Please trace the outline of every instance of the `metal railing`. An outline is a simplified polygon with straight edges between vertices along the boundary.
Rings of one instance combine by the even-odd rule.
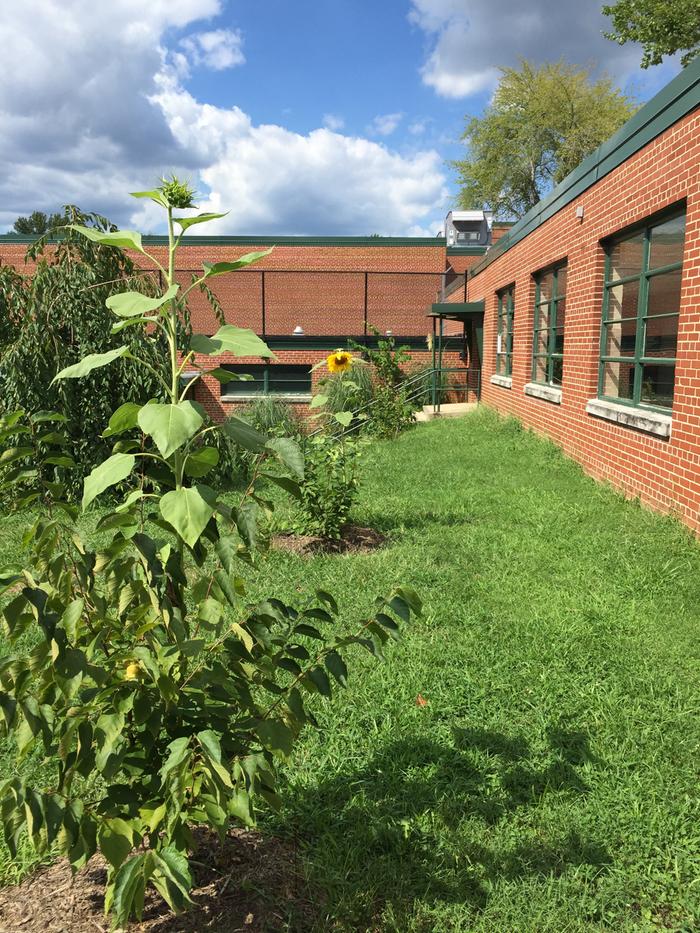
[[[481,370],[461,367],[451,368],[428,368],[406,379],[396,387],[396,392],[401,393],[406,403],[413,406],[414,412],[432,409],[432,414],[440,414],[442,405],[458,401],[468,402],[471,396],[474,401],[479,401],[481,385]],[[372,417],[372,410],[380,401],[374,398],[353,411],[354,419],[348,427],[338,426],[337,436],[346,436],[362,429],[363,425]],[[306,435],[311,438],[321,433],[326,429],[322,426]]]

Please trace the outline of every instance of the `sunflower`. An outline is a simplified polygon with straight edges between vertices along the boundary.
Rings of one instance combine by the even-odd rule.
[[[352,355],[347,351],[339,349],[328,356],[326,361],[328,370],[332,373],[342,373],[351,368],[353,360]]]

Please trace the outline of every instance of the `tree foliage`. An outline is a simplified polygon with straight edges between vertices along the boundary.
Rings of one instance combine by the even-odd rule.
[[[463,137],[467,145],[467,158],[454,163],[459,172],[460,204],[465,209],[489,207],[499,219],[519,218],[540,201],[552,186],[560,181],[627,120],[634,111],[634,106],[606,77],[593,82],[588,73],[561,62],[539,66],[523,60],[518,68],[505,68],[492,102],[481,117],[470,118]]]
[[[270,356],[270,351],[254,333],[227,325],[211,337],[180,345],[188,291],[174,282],[175,254],[184,230],[208,217],[174,215],[172,207],[191,208],[187,191],[175,179],[154,190],[134,194],[154,201],[167,212],[169,248],[167,269],[145,251],[138,233],[73,224],[73,232],[102,249],[141,251],[163,276],[162,288],[150,295],[133,289],[107,295],[115,335],[141,332],[143,346],[121,345],[83,356],[54,375],[54,384],[76,386],[129,361],[138,371],[151,370],[145,355],[147,341],[165,341],[167,367],[158,401],[142,391],[113,411],[101,428],[114,446],[83,481],[83,510],[110,489],[122,488],[121,502],[104,510],[96,525],[97,544],[79,533],[79,508],[67,501],[65,475],[76,467],[65,436],[66,416],[59,411],[7,413],[0,422],[0,485],[12,492],[15,509],[33,508],[24,564],[0,571],[3,627],[15,650],[0,660],[0,726],[14,741],[20,761],[38,746],[47,760],[40,783],[18,772],[0,782],[0,823],[12,854],[24,833],[39,852],[59,851],[77,871],[99,850],[109,864],[104,908],[120,928],[143,911],[145,888],[153,885],[175,912],[187,908],[193,882],[190,863],[197,825],[211,827],[223,837],[232,823],[252,823],[259,805],[280,806],[275,777],[277,762],[287,760],[304,725],[314,724],[313,703],[347,684],[346,650],[356,645],[381,658],[384,646],[421,606],[411,587],[398,587],[377,601],[368,616],[348,624],[331,593],[307,591],[293,607],[273,597],[251,603],[242,573],[259,556],[259,517],[271,511],[270,483],[298,496],[305,463],[299,446],[290,438],[266,436],[236,415],[217,427],[181,385],[182,372],[193,369],[222,380],[237,377],[216,365],[218,354]],[[259,455],[243,495],[225,498],[208,483],[218,457],[202,441],[223,431],[239,448]],[[200,281],[252,264],[261,255],[253,253],[232,262],[204,263]]]
[[[13,226],[14,232],[21,235],[32,236],[41,236],[51,232],[67,221],[62,213],[55,213],[48,215],[41,211],[33,211],[30,215],[18,217]]]
[[[613,29],[605,36],[621,45],[627,42],[638,42],[643,48],[641,67],[646,68],[660,64],[665,56],[670,56],[682,51],[681,63],[684,67],[700,53],[700,6],[696,0],[618,0],[613,4],[603,6],[603,11],[611,20]]]
[[[100,437],[112,413],[121,403],[159,396],[163,391],[158,375],[167,372],[166,344],[161,336],[153,339],[140,328],[129,327],[115,334],[110,331],[112,317],[105,303],[126,287],[146,296],[156,294],[158,278],[141,274],[127,254],[95,242],[69,228],[54,244],[45,236],[30,246],[26,259],[37,266],[32,274],[22,274],[10,266],[0,266],[0,411],[10,412],[18,408],[28,413],[57,408],[66,416],[65,431],[69,441],[69,451],[79,468],[70,475],[71,490],[78,492],[84,476],[109,454],[111,441]],[[110,367],[94,369],[85,379],[52,383],[55,373],[89,354],[106,353],[123,345],[148,365],[139,366],[126,356]],[[116,230],[105,218],[68,207],[62,223],[80,223],[99,233]]]

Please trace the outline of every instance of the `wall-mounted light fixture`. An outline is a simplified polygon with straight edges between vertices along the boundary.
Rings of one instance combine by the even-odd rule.
[[[576,208],[576,217],[582,222],[584,218],[584,206],[579,204]]]
[[[294,328],[293,335],[294,336],[303,336],[306,334],[301,326],[302,325],[298,325]]]

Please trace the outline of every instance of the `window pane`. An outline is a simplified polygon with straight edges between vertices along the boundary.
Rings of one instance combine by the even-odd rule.
[[[566,292],[567,274],[567,267],[560,267],[557,271],[557,296],[565,296]]]
[[[618,321],[605,325],[605,334],[603,356],[633,356],[635,351],[637,318]]]
[[[633,400],[634,388],[634,366],[626,363],[614,362],[605,364],[603,371],[603,381],[602,392],[605,396],[629,400]]]
[[[648,289],[647,314],[652,315],[671,313],[678,313],[680,306],[681,276],[681,270],[651,277],[648,281]]]
[[[553,284],[553,272],[548,272],[541,275],[538,280],[539,284],[539,302],[551,301]]]
[[[646,321],[645,330],[645,343],[644,356],[675,358],[677,341],[678,320],[677,316],[651,318]]]
[[[558,328],[555,332],[554,343],[554,347],[553,352],[558,353],[563,353],[564,347],[564,333],[563,329]]]
[[[539,357],[535,359],[534,376],[534,381],[538,383],[545,383],[547,380],[547,359],[544,357]]]
[[[549,332],[546,330],[540,330],[535,336],[535,354],[546,354],[548,350],[549,336]]]
[[[311,390],[311,378],[309,366],[287,365],[282,366],[273,364],[269,368],[269,392],[279,394],[308,394]]]
[[[682,261],[685,230],[685,215],[681,215],[656,226],[651,229],[651,241],[649,261],[649,268],[651,269]]]
[[[535,327],[539,329],[547,329],[549,325],[549,311],[550,307],[548,304],[542,305],[536,308],[535,313]]]
[[[555,326],[559,329],[563,329],[565,321],[565,308],[566,302],[564,298],[556,302],[556,322]]]
[[[639,280],[622,285],[618,285],[608,288],[607,320],[619,320],[622,318],[632,318],[636,317],[637,313],[639,293]]]
[[[644,364],[643,369],[641,401],[647,404],[668,408],[672,408],[675,374],[675,365],[664,365]]]
[[[624,240],[619,240],[612,245],[610,252],[610,279],[613,280],[641,273],[642,266],[644,243],[644,231]]]
[[[562,383],[563,361],[561,358],[552,358],[552,384],[560,386]]]

